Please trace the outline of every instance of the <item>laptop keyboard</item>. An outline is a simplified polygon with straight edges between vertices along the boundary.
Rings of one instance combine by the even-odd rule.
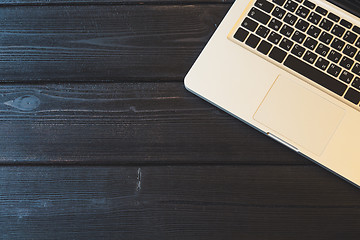
[[[233,37],[247,46],[256,50],[265,58],[270,58],[287,68],[292,70],[351,102],[351,104],[359,105],[360,99],[360,28],[352,23],[321,7],[308,0],[256,0],[254,4],[250,9],[247,15],[242,21],[239,27]]]

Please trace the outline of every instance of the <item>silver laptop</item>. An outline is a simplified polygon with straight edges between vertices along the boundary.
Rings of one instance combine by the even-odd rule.
[[[358,186],[360,186],[360,19],[344,9],[324,0],[242,0],[237,0],[228,13],[185,78],[185,85],[188,90],[243,121],[260,131]]]

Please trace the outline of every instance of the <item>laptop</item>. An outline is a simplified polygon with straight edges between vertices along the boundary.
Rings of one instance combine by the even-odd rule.
[[[360,184],[360,19],[348,10],[357,6],[356,1],[294,0],[237,0],[233,5],[186,76],[184,85],[188,90],[300,154],[306,157],[357,186]]]

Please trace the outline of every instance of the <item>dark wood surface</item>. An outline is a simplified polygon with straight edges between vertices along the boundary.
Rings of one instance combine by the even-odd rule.
[[[72,1],[44,0],[5,0],[0,3],[0,113],[0,239],[318,239],[358,239],[360,231],[360,190],[351,185],[186,91],[183,86],[183,78],[231,5],[232,1],[211,0],[207,1],[148,0],[144,1],[76,0]]]

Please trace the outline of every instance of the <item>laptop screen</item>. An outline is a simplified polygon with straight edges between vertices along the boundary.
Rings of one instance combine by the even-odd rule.
[[[359,17],[360,17],[360,0],[327,0],[327,1],[332,3],[355,15]]]

